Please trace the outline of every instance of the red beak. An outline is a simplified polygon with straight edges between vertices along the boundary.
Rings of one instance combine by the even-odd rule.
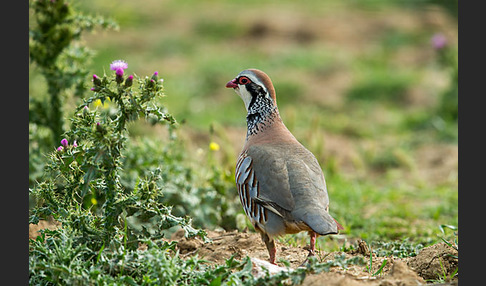
[[[234,79],[230,81],[226,84],[226,88],[238,88],[238,86],[236,82],[236,79]]]

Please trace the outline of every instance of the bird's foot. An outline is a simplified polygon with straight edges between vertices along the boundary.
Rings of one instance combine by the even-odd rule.
[[[269,250],[270,255],[269,262],[274,265],[277,265],[275,261],[276,259],[276,250],[274,247],[270,252]]]

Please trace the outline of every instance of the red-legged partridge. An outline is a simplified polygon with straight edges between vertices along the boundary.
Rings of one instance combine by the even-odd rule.
[[[255,228],[260,234],[267,247],[271,263],[275,264],[276,252],[274,237],[282,235],[307,231],[310,236],[310,246],[309,255],[314,255],[316,238],[320,235],[337,234],[342,227],[328,212],[329,208],[329,200],[323,173],[318,162],[313,154],[309,151],[294,137],[281,120],[277,107],[275,90],[269,77],[262,71],[255,69],[248,69],[242,71],[232,80],[226,84],[226,88],[233,88],[242,99],[247,111],[247,134],[245,143],[236,163],[235,178],[239,196],[245,212]]]

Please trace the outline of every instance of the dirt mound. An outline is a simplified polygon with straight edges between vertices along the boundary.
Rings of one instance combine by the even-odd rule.
[[[327,272],[321,273],[317,275],[311,275],[305,279],[303,285],[307,286],[316,285],[323,285],[324,281],[328,286],[353,286],[370,285],[391,286],[418,285],[425,284],[424,280],[414,272],[402,261],[395,261],[391,269],[388,274],[377,278],[365,276],[356,276],[352,274],[345,273]]]
[[[391,257],[380,257],[372,256],[373,266],[369,272],[366,265],[350,265],[345,269],[333,266],[329,272],[308,275],[302,285],[372,285],[391,286],[420,285],[430,283],[444,277],[444,273],[450,278],[458,266],[457,251],[444,243],[440,243],[425,248],[415,257],[402,259]],[[254,263],[254,273],[258,272],[258,266],[264,265],[260,261],[268,261],[268,253],[258,233],[242,232],[208,231],[208,237],[213,241],[209,243],[204,243],[198,238],[185,239],[183,231],[178,231],[170,239],[178,242],[177,247],[182,257],[196,255],[214,264],[222,264],[234,254],[236,259],[241,259],[248,255]],[[306,259],[308,252],[305,248],[288,246],[277,243],[277,259],[282,258],[288,260],[292,269],[299,267]],[[323,262],[334,259],[338,255],[345,255],[347,259],[357,256],[362,256],[365,261],[369,261],[369,252],[358,247],[358,250],[347,252],[316,253]],[[387,263],[379,275],[373,276],[369,273],[376,273],[385,258]],[[457,285],[459,279],[455,278],[447,284],[439,285]],[[285,267],[280,267],[281,271],[285,271]],[[278,271],[278,267],[271,272]],[[281,262],[278,266],[283,266]]]
[[[418,273],[423,279],[430,280],[437,279],[438,276],[443,277],[452,277],[458,267],[458,251],[444,243],[439,243],[423,249],[416,257],[409,258],[408,265]]]

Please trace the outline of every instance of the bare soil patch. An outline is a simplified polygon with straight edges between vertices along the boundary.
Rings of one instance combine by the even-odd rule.
[[[61,224],[53,219],[48,219],[50,220],[40,220],[38,224],[29,224],[29,239],[35,239],[39,234],[39,230],[45,229],[54,230],[59,227],[61,226]]]
[[[429,281],[445,276],[450,277],[458,266],[457,251],[444,243],[440,243],[424,248],[417,256],[406,258],[382,257],[372,256],[373,265],[371,271],[367,271],[367,265],[351,265],[346,269],[333,266],[329,272],[308,275],[302,285],[378,285],[385,286],[402,285],[420,285],[424,284],[435,285]],[[268,260],[268,253],[258,233],[242,232],[208,231],[208,237],[212,239],[212,243],[204,243],[198,238],[185,238],[182,231],[178,231],[170,239],[178,242],[177,247],[181,255],[186,257],[196,255],[212,263],[220,265],[233,255],[238,259],[242,259],[247,256],[251,258],[254,265],[254,272],[259,273],[258,267]],[[282,258],[289,261],[292,269],[299,267],[306,259],[308,252],[304,247],[294,247],[277,243],[277,259]],[[357,251],[341,252],[317,253],[323,262],[334,259],[336,255],[345,255],[347,259],[356,256],[361,256],[369,262],[369,253],[359,247]],[[380,275],[374,277],[370,274],[378,270],[385,258],[387,263]],[[458,277],[453,280],[438,285],[457,285]],[[283,263],[278,263],[281,270],[285,270]]]

